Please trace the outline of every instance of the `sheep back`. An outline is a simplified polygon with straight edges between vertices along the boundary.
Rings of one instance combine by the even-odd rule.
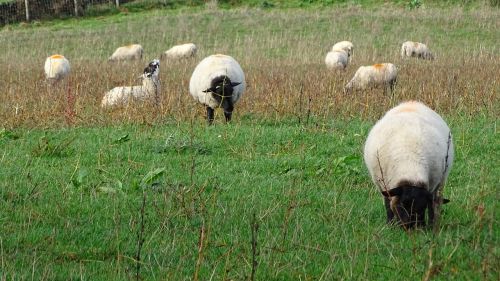
[[[454,157],[454,150],[450,130],[445,121],[435,112],[420,102],[410,101],[401,104],[388,111],[372,128],[367,138],[364,149],[364,160],[373,181],[378,187],[381,192],[391,190],[404,183],[413,183],[421,185],[433,194],[443,185],[450,171]]]
[[[101,107],[111,107],[116,106],[123,105],[128,103],[129,99],[135,99],[136,96],[144,96],[143,91],[143,86],[132,86],[130,87],[116,87],[111,90],[106,92],[101,102]]]
[[[214,99],[211,93],[202,92],[211,87],[211,83],[213,79],[223,75],[228,76],[231,81],[240,83],[242,83],[234,87],[232,98],[232,102],[235,104],[243,94],[246,88],[245,76],[241,67],[237,61],[230,56],[220,54],[216,54],[205,58],[198,64],[194,70],[190,80],[189,89],[191,96],[200,103],[215,109],[221,105]]]
[[[342,41],[333,45],[331,50],[334,51],[337,49],[342,49],[346,51],[349,58],[352,55],[354,47],[352,42],[348,41]]]
[[[163,56],[169,59],[173,59],[171,60],[193,57],[195,56],[197,52],[197,48],[195,44],[191,43],[186,43],[188,44],[177,45],[164,52]]]
[[[142,59],[143,54],[144,50],[142,46],[138,44],[131,44],[131,45],[119,47],[115,51],[108,59],[112,61],[117,60],[129,60]]]
[[[339,69],[345,69],[348,63],[348,56],[347,52],[342,49],[336,49],[333,51],[328,52],[325,58],[325,63],[328,69],[332,70]]]
[[[69,74],[70,70],[70,66],[69,62],[64,56],[56,54],[49,57],[45,60],[44,68],[45,74],[47,79],[59,80],[63,79]]]
[[[355,88],[364,89],[368,87],[387,84],[391,85],[396,82],[397,76],[397,69],[394,64],[390,63],[383,63],[379,64],[375,64],[370,66],[363,66],[359,67],[351,81],[346,85],[346,89]]]

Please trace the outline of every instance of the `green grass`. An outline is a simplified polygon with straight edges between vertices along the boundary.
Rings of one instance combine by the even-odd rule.
[[[73,25],[75,20],[79,21],[83,18],[90,19],[94,19],[102,17],[125,16],[135,13],[144,12],[150,12],[156,10],[170,11],[175,13],[187,10],[199,10],[208,7],[215,7],[223,9],[240,8],[279,9],[293,9],[297,8],[304,9],[319,9],[336,7],[340,8],[345,7],[361,7],[371,9],[376,9],[382,7],[395,7],[409,9],[413,9],[414,5],[411,0],[301,0],[213,0],[215,1],[191,0],[187,1],[183,0],[138,0],[121,4],[118,9],[114,4],[114,0],[108,3],[88,5],[86,9],[79,18],[75,18],[68,15],[54,16],[51,20],[51,16],[45,15],[43,20],[34,20],[31,24],[37,25],[46,24],[50,24],[54,22],[66,22]],[[467,9],[471,9],[481,7],[488,5],[495,7],[499,6],[498,0],[489,0],[489,2],[478,0],[413,0],[419,3],[418,8],[425,9],[431,7],[453,8],[454,7]],[[0,0],[0,3],[5,2],[12,2],[15,0]],[[17,23],[8,25],[9,29]],[[21,25],[25,26],[24,21]]]
[[[252,216],[256,213],[257,235],[256,280],[341,279],[388,279],[413,280],[423,278],[429,270],[429,260],[433,262],[432,273],[437,279],[494,280],[498,277],[498,168],[498,158],[491,152],[500,150],[496,121],[485,118],[459,117],[450,119],[445,116],[453,130],[456,149],[456,160],[444,193],[452,202],[444,207],[443,221],[438,236],[422,230],[409,233],[385,225],[385,215],[381,196],[370,181],[362,161],[362,145],[373,121],[351,120],[328,120],[299,125],[296,119],[275,123],[259,119],[207,127],[204,123],[90,128],[2,131],[0,138],[1,155],[0,192],[2,276],[8,279],[28,279],[32,275],[54,280],[80,278],[98,280],[123,280],[134,277],[143,187],[146,200],[144,211],[144,245],[142,249],[140,275],[146,280],[181,280],[193,278],[197,267],[200,231],[205,233],[198,274],[201,280],[224,278],[238,280],[250,278],[252,256],[251,239]],[[146,174],[159,168],[165,172],[151,184],[141,184]]]

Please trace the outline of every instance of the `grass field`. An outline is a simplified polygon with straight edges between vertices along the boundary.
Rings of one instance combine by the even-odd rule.
[[[0,280],[245,280],[498,280],[500,264],[498,206],[500,140],[497,127],[500,107],[499,10],[480,5],[474,9],[425,7],[415,10],[389,5],[364,7],[347,5],[324,8],[263,10],[251,8],[221,10],[214,7],[118,14],[114,16],[6,26],[1,30],[0,79]],[[446,205],[438,232],[422,230],[408,232],[386,225],[382,198],[370,180],[362,160],[363,143],[371,126],[387,109],[409,98],[423,101],[443,116],[453,132],[457,157],[443,194],[452,201]],[[233,123],[225,125],[220,111],[214,126],[206,127],[203,108],[188,96],[188,82],[194,66],[206,55],[224,52],[238,59],[247,76],[247,93],[236,106]],[[98,108],[104,92],[114,86],[139,83],[135,79],[149,61],[174,44],[194,41],[199,47],[198,58],[177,63],[161,62],[162,99],[159,108],[144,103],[108,111]],[[359,66],[379,62],[394,62],[400,71],[394,97],[377,90],[344,94],[342,88]],[[43,61],[54,52],[66,55],[73,66],[68,83],[49,88],[43,80]],[[347,39],[355,43],[353,62],[344,73],[327,72],[322,60],[333,43]],[[399,47],[405,40],[425,41],[438,57],[435,61],[400,60]],[[140,62],[113,64],[105,61],[117,46],[138,42],[144,46],[147,58]]]

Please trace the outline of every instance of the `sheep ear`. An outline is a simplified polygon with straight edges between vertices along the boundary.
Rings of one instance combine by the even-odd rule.
[[[403,188],[402,187],[398,187],[390,190],[385,190],[381,192],[383,196],[387,197],[400,196],[401,196],[403,192]]]
[[[231,82],[231,87],[234,87],[241,84],[241,82]]]
[[[441,203],[446,204],[450,202],[450,200],[449,199],[443,198],[443,202]]]

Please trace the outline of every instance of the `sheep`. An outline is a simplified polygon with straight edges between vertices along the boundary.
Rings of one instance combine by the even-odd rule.
[[[325,63],[328,69],[333,70],[340,69],[344,70],[347,66],[348,62],[348,54],[345,50],[341,49],[336,49],[333,51],[328,52],[325,59]]]
[[[451,132],[445,121],[436,112],[419,102],[409,101],[401,104],[388,111],[373,127],[369,133],[364,148],[364,160],[373,181],[384,197],[388,223],[394,222],[396,213],[396,219],[404,228],[411,228],[425,225],[425,211],[428,210],[428,219],[431,227],[434,223],[434,215],[439,213],[440,204],[447,203],[447,199],[442,200],[438,193],[443,187],[450,171],[454,157],[454,150]]]
[[[45,60],[44,69],[47,80],[53,83],[61,80],[68,76],[70,71],[70,62],[62,55],[56,54],[51,56],[50,56]]]
[[[140,78],[142,78],[142,86],[122,87],[116,87],[105,93],[101,103],[101,107],[106,108],[126,104],[130,100],[141,100],[154,99],[155,103],[158,104],[159,95],[161,88],[160,82],[158,76],[159,72],[160,62],[157,58],[148,64]]]
[[[434,60],[434,56],[431,52],[430,50],[425,44],[417,42],[407,41],[402,44],[401,51],[401,58],[410,57],[415,57],[428,60]]]
[[[115,51],[108,59],[109,61],[113,61],[130,60],[142,59],[144,51],[143,47],[141,45],[137,44],[131,44],[131,45],[119,47]]]
[[[164,52],[161,56],[161,58],[167,57],[165,58],[172,60],[177,60],[185,58],[193,57],[196,55],[197,51],[197,47],[195,44],[191,43],[186,43],[188,44],[177,45]]]
[[[353,51],[354,47],[352,42],[348,41],[342,41],[333,45],[331,50],[333,51],[337,50],[342,49],[346,51],[349,58],[350,59],[353,53]]]
[[[224,114],[226,122],[230,121],[235,104],[243,94],[246,87],[245,76],[241,67],[237,61],[230,56],[219,54],[205,57],[196,67],[193,72],[190,80],[189,89],[191,96],[200,103],[206,106],[208,123],[211,125],[214,119],[214,109],[221,106],[224,110]]]
[[[344,89],[345,92],[349,92],[353,89],[365,89],[371,87],[383,86],[385,91],[388,85],[390,87],[391,93],[393,92],[397,78],[397,70],[394,64],[388,63],[382,63],[380,64],[376,64],[369,66],[363,66],[359,67],[354,76],[347,84]]]

